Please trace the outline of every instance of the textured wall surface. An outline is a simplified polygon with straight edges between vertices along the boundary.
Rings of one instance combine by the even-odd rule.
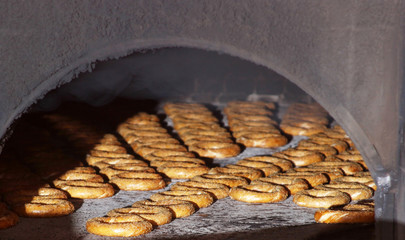
[[[401,16],[404,9],[402,1],[325,1],[321,0],[305,1],[288,0],[278,1],[233,1],[229,0],[217,1],[148,1],[59,1],[4,1],[0,3],[0,71],[2,75],[0,81],[0,136],[4,135],[11,123],[32,104],[50,90],[70,80],[80,72],[89,70],[93,61],[125,56],[135,50],[168,46],[183,46],[214,50],[236,56],[273,69],[293,82],[310,94],[328,110],[349,132],[360,149],[372,171],[381,177],[380,183],[383,188],[380,193],[389,190],[392,181],[384,175],[386,170],[392,175],[397,171],[399,148],[399,113],[402,83],[403,21]]]

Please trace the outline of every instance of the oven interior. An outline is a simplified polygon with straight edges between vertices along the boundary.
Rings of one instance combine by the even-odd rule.
[[[172,128],[161,107],[168,102],[204,103],[223,121],[222,109],[229,101],[262,101],[277,103],[276,121],[280,121],[289,105],[296,102],[313,103],[315,99],[287,79],[268,68],[222,53],[191,48],[161,48],[141,51],[120,59],[95,63],[93,71],[80,74],[76,79],[50,92],[30,108],[27,114],[14,123],[12,135],[7,141],[0,157],[1,161],[26,161],[30,158],[29,150],[36,147],[40,150],[41,134],[46,134],[49,143],[56,152],[66,154],[66,158],[85,164],[86,149],[75,148],[75,144],[54,129],[45,116],[62,114],[70,117],[97,133],[116,133],[117,126],[131,116],[139,112],[157,113],[168,130]],[[371,239],[375,237],[374,224],[332,225],[316,224],[313,218],[315,210],[296,206],[290,198],[281,203],[271,204],[247,204],[228,199],[219,200],[210,207],[200,210],[191,217],[184,219],[177,219],[168,225],[159,227],[149,234],[139,237],[139,239],[263,239],[274,237],[292,239],[302,235],[301,239],[320,239],[326,237],[333,239],[339,239],[353,236],[357,239]],[[28,234],[35,239],[45,238],[60,239],[100,239],[100,237],[87,233],[85,229],[86,220],[93,217],[102,216],[112,208],[127,207],[136,201],[146,199],[154,192],[120,191],[111,198],[91,200],[72,200],[77,210],[69,216],[49,219],[22,218],[17,226],[1,232],[5,239],[22,238]],[[290,138],[286,146],[273,149],[246,149],[236,157],[224,160],[214,160],[210,166],[223,166],[249,156],[268,155],[297,145],[304,137],[295,136]],[[330,126],[341,123],[331,119]],[[36,168],[28,164],[28,168]]]

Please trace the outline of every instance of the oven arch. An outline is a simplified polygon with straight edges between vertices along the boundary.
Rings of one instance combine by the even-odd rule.
[[[27,110],[30,106],[43,97],[50,91],[68,83],[82,72],[91,71],[94,67],[97,61],[117,59],[127,56],[134,52],[139,51],[169,47],[186,47],[219,52],[243,59],[265,67],[274,71],[285,77],[298,86],[311,96],[327,109],[330,114],[337,120],[353,139],[360,150],[367,149],[367,151],[362,150],[362,154],[366,157],[366,162],[372,172],[380,172],[385,171],[384,167],[381,163],[381,157],[374,145],[360,125],[358,121],[342,103],[337,103],[337,99],[323,97],[316,92],[317,89],[311,88],[307,82],[310,82],[311,76],[301,76],[289,72],[285,66],[281,66],[277,64],[252,53],[247,50],[238,48],[224,43],[215,43],[207,41],[179,38],[164,38],[162,39],[137,39],[116,44],[111,44],[91,52],[69,64],[52,75],[31,91],[29,95],[24,97],[21,102],[8,117],[0,130],[0,136],[4,135],[6,130],[12,123],[16,119]]]

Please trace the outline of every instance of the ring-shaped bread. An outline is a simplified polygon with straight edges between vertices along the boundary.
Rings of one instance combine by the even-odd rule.
[[[317,173],[322,173],[328,176],[329,180],[330,181],[331,181],[340,177],[344,176],[344,172],[340,169],[336,168],[315,168],[307,167],[303,167],[301,168],[297,168],[291,169],[287,172],[298,172]]]
[[[127,151],[124,146],[109,144],[98,144],[93,147],[94,150],[105,151],[117,153],[127,153]]]
[[[291,122],[299,122],[303,121],[313,123],[324,125],[328,125],[329,121],[329,120],[325,115],[321,114],[322,115],[314,114],[303,114],[298,111],[289,111],[288,114],[286,114],[284,115],[282,120],[286,123]]]
[[[283,120],[280,125],[280,128],[286,133],[293,136],[309,136],[315,134],[320,133],[326,130],[327,129],[325,125],[307,121],[303,120],[291,120],[285,121]]]
[[[179,182],[172,185],[171,190],[202,190],[212,194],[215,199],[216,200],[226,198],[229,194],[229,187],[223,184],[210,182],[185,181],[187,182]]]
[[[106,216],[116,216],[131,215],[135,215],[139,216],[152,223],[154,226],[166,224],[172,221],[172,212],[168,208],[161,206],[131,206],[133,207],[124,208],[120,208],[114,209],[108,212]]]
[[[100,217],[93,218],[87,221],[86,226],[87,231],[93,234],[102,236],[119,237],[132,237],[141,235],[147,233],[151,232],[153,229],[153,224],[139,216],[134,215],[126,216]]]
[[[125,136],[123,136],[125,140],[130,139],[132,138],[130,137],[136,137],[140,138],[147,137],[159,137],[163,138],[167,137],[171,137],[171,135],[163,128],[157,128],[162,130],[154,130],[156,129],[148,130],[150,129],[146,130],[145,128],[140,128],[138,129],[133,131]],[[130,140],[129,142],[131,142]]]
[[[251,203],[271,203],[283,201],[287,198],[289,194],[287,189],[283,186],[269,183],[261,182],[256,182],[248,185],[244,185],[232,188],[229,193],[230,197],[235,200],[240,201]]]
[[[290,195],[293,195],[300,191],[309,189],[310,185],[305,179],[297,178],[284,177],[275,175],[275,176],[266,177],[264,178],[260,178],[252,182],[251,184],[262,183],[268,183],[281,185],[287,188],[289,192]]]
[[[139,144],[139,142],[146,142],[153,139],[161,140],[166,139],[173,139],[168,133],[160,132],[149,131],[145,131],[143,132],[139,132],[136,134],[132,133],[128,134],[125,136],[123,136],[127,143],[131,145],[131,146],[135,144]],[[172,140],[169,140],[174,142],[175,140],[176,139]]]
[[[89,166],[79,166],[77,167],[72,168],[74,169],[70,169],[64,172],[64,174],[77,173],[97,173],[97,172],[93,167]]]
[[[332,128],[333,129],[328,129],[322,133],[322,135],[327,137],[340,140],[345,142],[348,146],[352,148],[354,147],[354,143],[353,142],[345,132],[336,131],[336,130]]]
[[[207,163],[203,160],[198,158],[192,157],[185,157],[179,156],[175,156],[173,157],[161,158],[150,161],[150,166],[153,167],[158,167],[167,163],[171,163],[172,162],[177,163],[181,163],[181,162],[197,164],[201,165],[205,165]]]
[[[371,188],[375,191],[377,188],[377,187],[374,181],[369,172],[358,172],[351,176],[345,176],[335,179],[332,183],[352,182],[359,183],[363,184]]]
[[[134,134],[132,135],[137,135],[136,132],[139,131],[148,132],[167,133],[167,131],[165,128],[158,126],[154,124],[152,126],[138,125],[134,125],[125,123],[120,125],[119,125],[117,129],[117,131],[125,140],[129,135]]]
[[[275,114],[271,111],[267,109],[263,108],[249,108],[251,109],[245,108],[240,108],[232,107],[234,108],[229,107],[225,107],[223,111],[226,115],[227,119],[238,118],[242,118],[248,116],[257,116],[270,117],[274,115]],[[246,120],[249,121],[249,119]]]
[[[100,157],[89,155],[87,155],[86,158],[86,162],[91,166],[92,166],[99,162],[104,161],[116,161],[123,160],[134,159],[134,156],[130,155],[127,155],[129,156],[123,158],[113,157]]]
[[[136,152],[136,148],[137,149],[144,146],[146,147],[148,146],[152,146],[155,144],[180,144],[180,143],[177,139],[170,137],[163,137],[165,138],[157,137],[140,137],[131,142],[128,142],[132,149]]]
[[[161,189],[165,187],[166,183],[163,178],[159,173],[153,172],[131,171],[120,173],[111,177],[110,182],[116,185],[119,189],[127,191],[145,191]]]
[[[206,108],[203,104],[193,103],[167,103],[163,108],[166,114],[170,116],[174,116],[183,114],[188,113],[198,113],[202,114],[206,113],[207,114],[211,114],[207,107]]]
[[[88,173],[72,172],[68,172],[70,173],[65,173],[63,174],[55,180],[52,181],[55,186],[58,187],[60,183],[65,183],[63,182],[67,181],[84,180],[90,182],[104,182],[104,180],[102,176],[97,174],[98,173]]]
[[[180,190],[169,190],[171,191],[167,191],[156,193],[150,196],[150,199],[156,201],[171,199],[176,199],[189,201],[195,204],[196,207],[201,208],[207,207],[211,205],[214,201],[213,197],[208,193],[204,191],[198,190],[186,190],[188,191]]]
[[[207,166],[196,163],[184,162],[168,162],[158,167],[157,170],[160,173],[162,173],[168,177],[174,179],[189,179],[194,177],[200,175],[208,173],[209,169]]]
[[[172,150],[168,150],[160,149],[162,150],[157,150],[153,152],[143,156],[146,160],[151,161],[162,158],[173,157],[179,157],[177,156],[186,157],[195,157],[195,155],[193,153],[189,152],[178,151]]]
[[[257,115],[239,114],[231,114],[231,115],[229,118],[227,115],[229,125],[232,125],[234,120],[238,121],[237,122],[241,121],[242,122],[273,122],[275,121],[268,116],[264,115]],[[269,110],[268,115],[272,114],[271,113]]]
[[[245,158],[242,160],[252,161],[256,161],[268,163],[271,163],[279,167],[280,167],[283,172],[288,170],[294,167],[294,163],[291,161],[284,158],[281,158],[273,156],[254,156],[252,157]]]
[[[115,135],[111,134],[108,134],[108,133],[104,135],[103,136],[99,142],[100,144],[115,145],[119,145],[121,144],[117,137]]]
[[[100,170],[104,168],[113,166],[119,164],[131,164],[141,166],[148,166],[148,163],[142,160],[134,159],[121,159],[117,158],[119,159],[110,159],[97,162],[92,165],[92,166],[97,168]]]
[[[92,199],[105,198],[113,196],[115,193],[114,189],[111,185],[107,183],[89,182],[82,180],[76,180],[74,181],[64,181],[66,182],[60,184],[58,188],[62,189],[69,193],[70,197],[74,198],[87,199]]]
[[[363,170],[362,166],[360,164],[353,162],[346,161],[342,162],[335,162],[325,161],[323,162],[318,162],[310,165],[309,167],[314,168],[337,168],[342,170],[345,174],[346,175],[352,175],[358,172],[362,172]]]
[[[350,204],[343,207],[324,210],[319,210],[315,213],[314,217],[316,222],[321,223],[374,223],[374,207],[372,206],[360,203],[355,204]]]
[[[174,199],[169,199],[167,200],[162,200],[158,201],[146,200],[135,202],[132,206],[132,207],[141,206],[161,206],[169,208],[172,212],[174,218],[180,218],[187,217],[193,214],[196,210],[193,204],[189,201]]]
[[[126,122],[131,123],[137,123],[141,121],[158,122],[159,122],[159,118],[158,116],[154,114],[150,114],[145,112],[140,112],[135,115],[127,119]]]
[[[306,150],[311,151],[318,152],[327,157],[329,156],[338,154],[338,151],[333,147],[329,145],[322,145],[311,142],[308,140],[302,140],[304,141],[300,141],[298,145],[295,149],[300,150]]]
[[[12,206],[13,210],[20,216],[27,217],[35,217],[39,218],[56,217],[68,215],[72,213],[75,209],[72,203],[65,199],[54,199],[45,198],[41,199],[36,199],[31,201],[27,203],[19,203]]]
[[[273,176],[279,176],[286,177],[294,179],[299,178],[304,179],[309,183],[311,187],[314,187],[318,185],[328,183],[329,181],[328,177],[324,173],[306,172],[287,172],[283,173],[276,174]]]
[[[218,167],[212,168],[209,172],[209,174],[226,174],[243,177],[248,179],[252,181],[253,180],[257,179],[264,176],[263,172],[260,170],[256,168],[239,165],[230,164],[223,167]]]
[[[267,176],[281,172],[282,169],[278,166],[274,164],[269,162],[255,161],[248,160],[244,159],[243,159],[239,161],[235,164],[237,165],[255,168],[261,170],[263,173],[266,178]]]
[[[167,143],[157,143],[157,144],[146,146],[141,146],[133,150],[139,155],[142,156],[144,156],[159,150],[169,150],[178,151],[187,152],[187,148],[179,144]]]
[[[174,125],[180,125],[186,123],[206,122],[217,122],[219,121],[216,117],[211,114],[213,113],[208,113],[202,112],[204,113],[190,113],[180,114],[173,116],[171,116],[172,122],[173,120]]]
[[[359,153],[351,153],[348,151],[344,152],[343,152],[337,155],[336,157],[345,161],[357,161],[364,160],[361,154]]]
[[[328,145],[321,145],[314,143],[308,141],[308,140],[304,140],[300,142],[299,142],[297,147],[294,149],[301,150],[306,150],[320,153],[326,157],[338,154],[338,152],[335,148]]]
[[[248,180],[246,178],[233,175],[225,174],[202,174],[204,175],[197,176],[191,179],[191,180],[201,182],[207,182],[220,183],[225,185],[229,187],[235,187],[240,185],[244,185],[248,184]]]
[[[238,126],[240,127],[232,128],[236,130],[232,131],[232,136],[237,139],[249,134],[253,133],[258,135],[252,137],[255,137],[259,139],[266,137],[267,136],[260,136],[259,134],[266,134],[279,135],[282,133],[275,127],[270,127],[272,128],[266,127],[244,127]]]
[[[233,143],[217,142],[199,142],[189,146],[189,151],[195,152],[200,156],[210,158],[224,158],[233,157],[239,154],[241,150],[239,146],[238,145]]]
[[[278,124],[277,123],[276,121],[272,119],[268,119],[263,121],[243,121],[242,119],[235,117],[228,121],[229,126],[233,128],[231,129],[235,129],[234,127],[244,126],[247,127],[261,127],[276,128],[274,127]]]
[[[191,139],[184,141],[184,144],[188,146],[189,148],[196,144],[204,143],[206,142],[210,142],[217,143],[218,142],[230,144],[234,144],[234,141],[230,138],[213,137],[207,136],[199,136],[199,137]]]
[[[210,112],[207,107],[206,108],[203,104],[195,103],[166,103],[163,107],[164,110],[167,115],[171,115],[182,114],[188,112]]]
[[[218,124],[208,123],[204,123],[200,122],[198,123],[194,123],[187,125],[189,126],[184,126],[181,128],[177,128],[176,130],[177,132],[180,136],[185,135],[188,133],[198,131],[213,131],[221,133],[227,132],[228,131],[224,128],[223,128]]]
[[[374,192],[371,188],[363,184],[359,183],[330,183],[332,184],[319,185],[315,187],[315,189],[328,190],[332,189],[341,191],[346,193],[350,195],[351,199],[356,201],[358,200],[362,200],[369,199],[373,196],[373,192]]]
[[[90,150],[90,155],[94,157],[98,157],[113,158],[133,158],[133,155],[126,153],[119,153],[107,151],[97,150]]]
[[[345,141],[333,138],[331,138],[321,134],[317,134],[315,135],[311,135],[309,139],[306,141],[320,145],[328,145],[336,149],[339,154],[347,150],[349,147],[347,143]]]
[[[144,172],[155,173],[156,171],[152,168],[148,166],[141,166],[138,164],[128,163],[130,164],[117,164],[112,166],[106,167],[100,170],[100,174],[103,174],[107,176],[107,177],[111,179],[113,176],[121,173],[130,172]]]
[[[351,199],[349,194],[336,190],[329,190],[312,189],[308,190],[304,190],[295,194],[293,198],[294,203],[300,206],[311,208],[324,208],[326,209],[331,207],[344,205],[350,203]]]
[[[197,139],[200,137],[205,137],[224,138],[231,138],[231,134],[230,133],[226,131],[206,130],[191,130],[186,132],[184,131],[179,132],[179,134],[182,140],[185,142],[192,139]]]
[[[67,193],[59,189],[54,188],[50,187],[43,187],[41,188],[21,189],[6,193],[3,195],[3,199],[8,203],[13,205],[14,204],[21,202],[28,202],[34,199],[34,196],[38,196],[43,198],[48,197],[46,198],[63,199],[67,199],[68,197]]]
[[[154,160],[149,163],[151,167],[153,167],[157,168],[168,163],[179,163],[194,164],[203,165],[206,163],[203,160],[195,158],[196,159],[193,159],[189,158],[189,161],[171,161],[167,159],[165,160]]]
[[[206,122],[200,121],[194,121],[196,120],[190,121],[183,121],[178,119],[174,125],[173,126],[176,131],[181,130],[179,129],[189,129],[194,127],[195,126],[199,125],[199,126],[203,125],[207,125],[212,126],[213,129],[211,130],[217,130],[218,127],[222,128],[217,121],[204,121]],[[223,130],[219,130],[220,133],[224,132]],[[179,132],[185,132],[185,130],[184,131],[180,131],[177,133],[182,134]],[[208,128],[207,130],[209,130]]]
[[[284,136],[279,133],[268,133],[254,132],[250,132],[242,135],[238,137],[234,136],[236,137],[236,142],[240,143],[246,147],[259,148],[274,148],[283,146],[287,144],[288,143],[288,139]]]
[[[323,161],[325,157],[321,154],[317,152],[306,150],[288,149],[281,152],[277,152],[272,155],[272,156],[280,158],[283,158],[292,161],[296,167],[300,167],[307,166],[314,163]]]

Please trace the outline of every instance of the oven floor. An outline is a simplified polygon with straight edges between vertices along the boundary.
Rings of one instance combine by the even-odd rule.
[[[135,239],[181,239],[206,240],[219,239],[295,239],[341,239],[374,239],[374,225],[354,224],[344,224],[332,225],[315,223],[313,216],[316,210],[295,205],[291,196],[286,200],[280,203],[266,204],[250,204],[237,201],[227,198],[216,201],[213,205],[199,210],[191,216],[183,219],[175,219],[171,223],[157,227],[150,233],[138,237]],[[43,239],[84,239],[88,240],[99,239],[114,239],[90,234],[86,231],[85,224],[89,218],[104,216],[110,209],[127,207],[140,200],[144,200],[156,192],[168,190],[175,180],[162,190],[144,192],[140,191],[121,191],[111,198],[90,200],[73,200],[77,209],[75,213],[65,217],[45,219],[22,218],[17,226],[9,229],[0,231],[0,239]],[[221,166],[234,163],[240,159],[251,156],[266,154],[296,145],[303,137],[294,137],[289,144],[279,149],[247,149],[237,157],[221,160],[214,160],[214,164]]]
[[[315,223],[314,218],[315,209],[300,207],[294,204],[291,197],[281,203],[265,204],[251,204],[235,201],[228,197],[217,201],[213,205],[199,210],[189,217],[181,219],[175,219],[171,223],[157,227],[150,233],[134,238],[143,240],[158,239],[177,239],[182,240],[191,239],[195,240],[232,239],[326,239],[375,239],[374,224],[336,224],[332,225]],[[19,224],[9,229],[0,230],[0,239],[51,239],[55,240],[64,239],[115,239],[110,237],[104,237],[91,234],[86,231],[86,221],[91,218],[103,216],[110,210],[129,206],[136,201],[148,199],[153,193],[170,189],[170,183],[165,189],[145,192],[137,191],[121,191],[111,198],[90,200],[72,200],[77,210],[69,216],[57,218],[20,218]],[[253,148],[245,149],[238,157],[220,160],[214,160],[213,165],[223,166],[234,163],[243,158],[259,155],[266,155],[295,146],[305,137],[294,137],[287,145],[276,149],[263,149]],[[122,104],[97,110],[108,116],[124,116],[123,119],[113,119],[111,130],[115,128],[116,124],[134,113],[134,110],[128,111],[128,104]],[[75,113],[94,116],[95,114],[86,108],[82,111],[74,105]],[[166,119],[168,127],[173,124]],[[116,111],[127,113],[119,115]],[[112,119],[105,117],[99,117],[99,119]]]
[[[160,226],[150,233],[135,238],[144,240],[155,239],[196,239],[200,240],[225,239],[324,239],[374,239],[374,225],[355,224],[351,225],[346,224],[338,225],[316,224],[313,219],[314,209],[300,207],[294,204],[291,197],[284,202],[273,204],[248,204],[232,200],[228,198],[219,200],[209,207],[201,209],[191,216],[183,219],[175,219],[171,223]],[[85,230],[85,223],[89,218],[105,215],[110,209],[128,206],[136,201],[145,199],[156,191],[150,192],[126,192],[122,191],[110,198],[104,199],[78,201],[74,202],[78,208],[76,212],[66,217],[43,219],[21,218],[19,224],[12,228],[0,231],[0,239],[51,239],[56,240],[61,239],[84,239],[88,240],[99,239],[114,239],[90,234]]]

